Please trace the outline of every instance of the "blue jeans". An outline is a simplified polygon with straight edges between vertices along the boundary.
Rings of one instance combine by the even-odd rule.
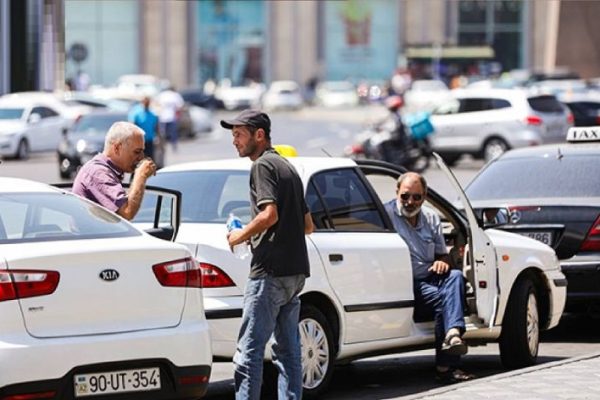
[[[279,277],[268,276],[264,278],[250,279],[247,283],[245,293],[242,320],[234,362],[235,371],[234,376],[236,399],[260,399],[265,346],[273,333],[274,343],[272,347],[273,361],[279,372],[278,383],[278,399],[301,399],[302,389],[301,347],[298,327],[300,308],[300,300],[298,295],[304,286],[305,278],[302,274],[293,276]]]
[[[460,270],[450,270],[447,274],[439,275],[434,275],[424,280],[418,280],[414,282],[415,299],[418,304],[425,304],[433,308],[435,321],[435,333],[436,365],[446,367],[457,367],[460,361],[460,356],[455,356],[449,355],[441,351],[441,348],[447,331],[452,328],[457,328],[463,334],[465,330],[464,315],[463,308],[465,303],[464,292],[465,294],[464,278]]]

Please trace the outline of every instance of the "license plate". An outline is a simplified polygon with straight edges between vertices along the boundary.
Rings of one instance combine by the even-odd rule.
[[[157,390],[161,388],[159,368],[150,368],[146,369],[137,369],[98,373],[74,375],[75,397],[80,397],[125,392],[144,391]]]
[[[552,245],[552,232],[546,231],[538,231],[534,232],[517,232],[524,236],[526,236],[539,241],[550,246]]]

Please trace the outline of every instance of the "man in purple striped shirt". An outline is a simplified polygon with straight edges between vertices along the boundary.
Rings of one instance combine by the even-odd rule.
[[[126,122],[116,122],[111,127],[106,135],[103,153],[99,153],[79,170],[73,185],[73,193],[93,201],[129,220],[133,219],[140,207],[142,200],[147,179],[156,173],[156,166],[150,158],[144,158],[144,131],[132,123]],[[128,194],[122,186],[123,174],[135,172]]]

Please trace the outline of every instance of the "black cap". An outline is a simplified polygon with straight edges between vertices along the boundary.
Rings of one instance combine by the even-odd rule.
[[[234,126],[250,126],[256,128],[262,128],[269,135],[271,122],[267,114],[262,112],[258,110],[250,109],[246,109],[233,119],[229,120],[221,120],[220,123],[223,128],[228,129],[233,129]]]

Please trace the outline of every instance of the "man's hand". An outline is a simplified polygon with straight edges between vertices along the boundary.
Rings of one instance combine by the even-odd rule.
[[[428,270],[437,274],[444,274],[448,272],[450,268],[449,264],[447,262],[439,260],[436,260]]]
[[[227,234],[227,237],[230,248],[233,250],[233,246],[234,246],[243,242],[244,242],[243,237],[243,230],[241,229],[235,229]]]
[[[147,179],[151,176],[155,175],[157,167],[156,166],[152,159],[148,157],[146,157],[139,163],[135,171],[135,174],[139,174]]]

